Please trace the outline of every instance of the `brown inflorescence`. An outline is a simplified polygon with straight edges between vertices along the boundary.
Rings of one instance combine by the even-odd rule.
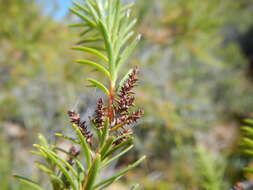
[[[68,113],[69,116],[72,124],[74,124],[78,126],[81,132],[86,139],[87,143],[89,143],[90,146],[92,143],[92,138],[93,136],[91,132],[89,131],[85,121],[81,121],[80,116],[81,115],[77,113],[73,110],[69,110]]]
[[[98,129],[99,129],[103,128],[104,124],[104,120],[106,115],[105,111],[106,113],[106,108],[104,107],[104,103],[102,98],[99,98],[97,104],[97,109],[95,111],[95,116],[93,121]]]
[[[129,110],[130,108],[135,106],[134,102],[135,100],[133,89],[137,85],[139,69],[136,66],[130,74],[129,74],[128,78],[119,91],[118,95],[117,93],[118,99],[116,99],[115,114],[115,123],[116,125],[121,123],[128,124],[128,125],[133,123],[137,121],[137,119],[139,119],[144,112],[141,110],[131,113],[129,113]]]
[[[134,102],[135,100],[133,89],[136,85],[137,87],[139,69],[136,66],[130,74],[129,74],[127,79],[122,86],[115,95],[112,102],[113,106],[112,105],[113,116],[110,122],[110,126],[111,132],[118,136],[118,140],[115,141],[114,144],[115,145],[119,144],[131,137],[132,131],[129,127],[128,129],[127,126],[131,125],[137,121],[144,113],[144,111],[140,109],[135,111],[131,111],[135,106]],[[102,129],[104,126],[106,117],[108,117],[109,108],[106,107],[102,98],[98,98],[97,107],[95,111],[94,116],[91,120],[93,122],[97,129]],[[72,122],[81,122],[78,120],[76,121],[76,117],[78,118],[74,113],[72,117]]]

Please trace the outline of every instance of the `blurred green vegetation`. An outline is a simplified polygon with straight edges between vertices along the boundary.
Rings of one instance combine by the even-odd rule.
[[[127,163],[139,154],[145,154],[149,157],[144,167],[139,169],[136,173],[130,173],[126,179],[126,183],[137,182],[144,185],[143,189],[151,190],[188,189],[227,189],[235,182],[243,178],[242,169],[251,159],[242,157],[238,145],[240,134],[239,128],[243,118],[252,116],[253,96],[252,79],[253,73],[252,68],[253,43],[252,43],[253,34],[249,32],[253,28],[252,15],[253,4],[251,0],[232,1],[228,0],[177,0],[137,0],[134,13],[140,19],[136,28],[143,36],[141,44],[131,59],[131,63],[141,68],[141,81],[137,91],[138,106],[145,109],[145,117],[135,130],[138,137],[136,144],[138,151],[129,156],[129,160],[123,160],[114,167]],[[34,158],[29,155],[28,151],[35,140],[36,135],[39,131],[50,137],[54,141],[53,132],[66,130],[67,120],[66,111],[74,107],[78,108],[85,118],[94,109],[91,107],[99,95],[99,91],[84,88],[87,72],[77,64],[73,63],[76,57],[87,56],[70,50],[71,46],[77,42],[79,34],[67,27],[68,23],[72,23],[76,18],[69,16],[61,20],[56,20],[51,16],[45,15],[43,7],[33,0],[0,0],[0,119],[0,190],[15,190],[28,189],[11,179],[11,173],[16,172],[30,174],[44,182],[44,178],[34,168],[32,164]]]

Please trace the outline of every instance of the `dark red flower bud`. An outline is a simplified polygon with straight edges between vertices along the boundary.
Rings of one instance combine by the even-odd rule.
[[[95,116],[94,120],[93,120],[96,125],[96,127],[100,129],[103,128],[104,124],[104,120],[106,115],[105,110],[106,112],[106,108],[104,107],[104,103],[102,98],[99,98],[97,104],[97,109],[95,111]]]
[[[81,115],[77,113],[73,110],[69,110],[71,111],[68,111],[68,114],[70,118],[72,124],[74,124],[78,126],[81,132],[86,139],[87,143],[92,144],[92,138],[93,136],[90,131],[89,131],[85,121],[81,121],[80,116]]]

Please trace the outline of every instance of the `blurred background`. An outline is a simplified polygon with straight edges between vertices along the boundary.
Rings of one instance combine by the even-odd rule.
[[[239,145],[240,135],[240,127],[243,123],[243,119],[253,117],[253,0],[247,0],[141,0],[136,0],[133,13],[139,20],[136,29],[142,36],[142,40],[131,59],[128,67],[136,65],[141,68],[140,85],[136,90],[138,101],[137,105],[145,110],[145,116],[135,129],[136,135],[136,150],[130,153],[124,160],[120,160],[110,172],[146,153],[148,158],[143,165],[129,173],[121,182],[111,188],[125,190],[130,184],[141,183],[144,190],[197,190],[206,189],[211,190],[228,189],[237,181],[253,178],[242,173],[242,167],[253,163],[249,158],[242,156]],[[70,132],[66,111],[73,108],[79,110],[85,119],[92,114],[97,97],[101,95],[99,90],[86,88],[84,79],[89,75],[97,75],[86,68],[74,63],[75,59],[89,56],[70,50],[70,47],[78,41],[80,31],[67,27],[77,19],[67,11],[71,4],[71,0],[0,0],[0,190],[31,190],[12,179],[11,174],[16,173],[29,176],[41,183],[46,183],[46,179],[32,164],[37,158],[29,153],[37,138],[37,133],[43,133],[55,143],[54,132]]]

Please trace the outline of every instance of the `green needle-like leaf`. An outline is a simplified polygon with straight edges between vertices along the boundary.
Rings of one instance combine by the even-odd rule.
[[[108,62],[108,58],[99,51],[95,49],[87,47],[74,47],[71,49],[76,50],[87,52],[92,54],[101,58],[106,62]]]
[[[80,12],[73,8],[70,8],[69,10],[76,15],[86,22],[87,22],[87,25],[88,23],[91,27],[95,27],[96,25],[96,23],[89,18],[89,17],[85,15],[80,13]]]
[[[39,134],[38,137],[39,140],[41,145],[42,145],[47,148],[49,148],[49,144],[46,138],[41,134]]]
[[[109,95],[109,91],[103,84],[98,81],[94,79],[87,79],[87,81],[88,81],[93,85],[101,89],[105,94]]]
[[[13,175],[13,177],[22,182],[32,187],[37,190],[46,190],[44,189],[40,186],[40,185],[33,181],[25,177],[17,175]]]
[[[78,60],[75,62],[82,64],[88,65],[92,67],[97,70],[101,71],[103,73],[108,77],[110,78],[110,74],[106,68],[101,65],[98,64],[92,61],[86,60]]]
[[[129,144],[131,144],[133,140],[134,139],[130,138],[125,141],[114,147],[107,152],[104,157],[105,158],[112,154],[118,150]]]
[[[249,136],[253,136],[253,128],[248,126],[244,126],[240,128],[242,129],[242,130],[245,134],[245,135]]]
[[[104,167],[113,161],[118,159],[120,157],[126,153],[134,147],[134,145],[131,145],[127,148],[126,148],[118,154],[105,162],[102,167]]]
[[[95,182],[96,178],[98,174],[99,168],[100,168],[101,156],[98,154],[97,154],[93,162],[92,166],[89,171],[85,187],[85,190],[92,190],[93,188],[93,186]]]
[[[139,165],[146,157],[147,156],[144,156],[142,157],[138,160],[132,164],[130,165],[126,168],[120,172],[109,178],[102,181],[94,186],[94,188],[97,188],[103,185],[119,179],[130,170]]]
[[[88,143],[87,144],[86,140],[83,135],[79,129],[77,125],[73,124],[72,127],[74,128],[77,135],[81,143],[82,151],[83,149],[86,160],[87,168],[90,168],[91,166],[91,159],[92,161],[91,153]]]
[[[106,141],[104,145],[101,149],[100,153],[102,158],[103,158],[103,157],[107,151],[108,151],[112,144],[115,138],[116,137],[109,137]]]
[[[83,27],[90,26],[84,23],[76,23],[74,24],[70,24],[69,27]]]
[[[60,133],[55,133],[55,136],[65,139],[77,144],[81,144],[80,143],[77,139],[70,137],[64,135]]]
[[[39,145],[33,145],[37,148],[44,152],[54,164],[58,166],[58,167],[66,177],[71,186],[74,190],[78,190],[78,188],[76,186],[74,181],[69,173],[69,172],[59,161],[52,153],[52,151],[49,151],[43,147]]]

